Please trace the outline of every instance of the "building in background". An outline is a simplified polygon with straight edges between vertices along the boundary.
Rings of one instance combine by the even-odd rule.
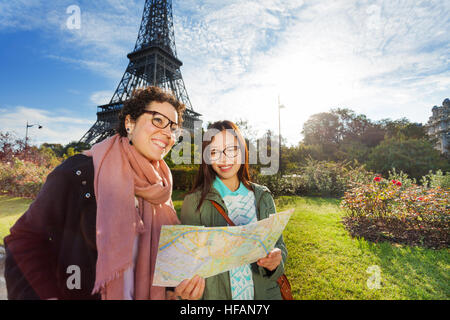
[[[432,115],[429,119],[426,125],[429,137],[436,140],[435,148],[443,153],[449,154],[450,145],[450,101],[447,97],[443,102],[441,107],[435,106],[432,109]]]

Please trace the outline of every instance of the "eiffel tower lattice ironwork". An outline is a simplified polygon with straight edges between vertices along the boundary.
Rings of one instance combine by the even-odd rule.
[[[124,102],[129,99],[134,89],[151,85],[160,87],[173,93],[177,99],[186,105],[186,110],[183,119],[183,127],[193,133],[194,127],[194,121],[200,121],[200,114],[193,110],[180,70],[182,63],[177,57],[174,32],[171,0],[146,0],[140,29],[134,50],[126,56],[131,60],[110,102],[105,105],[98,106],[97,121],[79,141],[93,145],[114,134],[118,121],[118,116]]]

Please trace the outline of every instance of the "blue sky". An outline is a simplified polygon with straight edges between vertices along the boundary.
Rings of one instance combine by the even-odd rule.
[[[173,0],[177,55],[183,62],[182,73],[194,109],[203,114],[204,121],[247,119],[260,134],[267,129],[278,131],[277,95],[287,108],[282,110],[282,133],[291,145],[300,142],[303,123],[313,114],[337,107],[347,107],[374,120],[407,118],[412,121],[426,123],[434,105],[440,105],[450,94],[450,1],[346,1],[256,0],[242,1],[230,0]],[[145,0],[52,1],[30,0],[0,0],[0,131],[12,131],[19,137],[25,136],[25,121],[42,124],[44,129],[30,128],[30,137],[35,144],[47,142],[64,144],[80,138],[96,120],[96,106],[109,101],[128,63],[126,55],[134,48]],[[69,30],[66,23],[70,15],[66,11],[70,5],[77,5],[81,11],[80,30]]]

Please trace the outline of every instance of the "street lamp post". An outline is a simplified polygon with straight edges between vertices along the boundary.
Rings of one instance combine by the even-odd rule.
[[[278,96],[278,107],[279,125],[279,167],[282,175],[283,171],[282,173],[281,153],[281,114],[280,110],[283,108],[285,108],[285,106],[280,103],[280,96]]]
[[[28,134],[28,128],[30,128],[34,126],[38,126],[38,129],[42,129],[43,127],[39,124],[28,124],[28,122],[27,120],[26,128],[25,145],[25,152],[26,152],[28,145],[27,146]]]

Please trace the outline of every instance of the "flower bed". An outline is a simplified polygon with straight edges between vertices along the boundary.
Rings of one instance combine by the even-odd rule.
[[[340,206],[345,209],[347,215],[343,218],[343,222],[352,235],[374,241],[388,241],[437,248],[449,247],[450,241],[450,194],[449,189],[445,189],[438,186],[434,188],[428,188],[414,184],[403,185],[400,181],[393,179],[389,181],[378,176],[369,184],[360,184],[356,183],[352,189],[346,192]]]

